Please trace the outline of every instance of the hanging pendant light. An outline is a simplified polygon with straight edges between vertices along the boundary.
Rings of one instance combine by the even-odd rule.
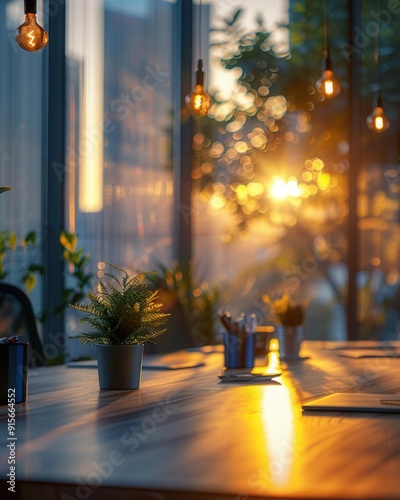
[[[384,112],[383,103],[381,95],[381,90],[376,95],[374,99],[373,111],[367,118],[367,124],[368,128],[376,132],[380,133],[386,131],[390,126],[390,122]]]
[[[383,103],[381,92],[382,88],[381,82],[380,65],[380,25],[378,22],[378,30],[376,40],[376,46],[374,58],[377,71],[379,86],[379,91],[375,94],[373,102],[373,111],[367,118],[366,122],[369,129],[376,132],[381,133],[387,130],[390,126],[390,122],[384,112]],[[380,3],[379,0],[376,7],[379,14],[380,12]]]
[[[212,100],[210,96],[206,91],[204,87],[204,75],[202,58],[199,58],[197,64],[197,70],[195,73],[195,83],[192,91],[186,96],[185,101],[187,107],[192,114],[196,116],[206,116],[212,104]],[[198,28],[199,32],[198,34],[199,38],[199,49],[201,52],[201,32],[202,4],[200,0],[199,5],[199,24]]]
[[[48,34],[37,22],[36,18],[37,6],[37,0],[24,0],[24,5],[25,21],[17,29],[15,34],[17,43],[26,51],[33,52],[40,50],[46,46],[48,42]]]
[[[338,79],[336,78],[332,69],[332,65],[330,57],[329,47],[328,30],[329,2],[328,0],[327,9],[325,14],[324,25],[324,45],[325,45],[323,58],[322,61],[322,77],[317,81],[315,86],[317,91],[322,95],[327,98],[331,98],[337,96],[341,91],[341,85]]]
[[[316,90],[326,98],[331,98],[337,96],[341,91],[341,85],[338,79],[334,75],[328,49],[325,52],[322,62],[322,76],[316,83]]]
[[[204,73],[202,69],[203,66],[202,59],[198,59],[197,70],[195,73],[195,84],[191,93],[186,96],[185,100],[187,108],[191,111],[192,114],[199,116],[205,116],[208,112],[211,106],[211,98],[204,88]]]

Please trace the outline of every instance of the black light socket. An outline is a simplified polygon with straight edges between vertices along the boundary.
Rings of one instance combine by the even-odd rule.
[[[374,105],[375,109],[377,107],[383,108],[383,100],[381,95],[381,91],[378,91],[375,96],[374,99]]]
[[[198,85],[202,85],[203,87],[204,77],[204,73],[202,69],[203,68],[203,64],[202,59],[199,59],[198,62],[197,66],[197,70],[195,73],[196,84]]]
[[[326,50],[324,56],[322,60],[322,72],[328,71],[326,70],[332,71],[332,65],[330,57],[329,50]]]
[[[35,14],[37,13],[37,0],[24,0],[24,13],[26,14],[30,13]]]

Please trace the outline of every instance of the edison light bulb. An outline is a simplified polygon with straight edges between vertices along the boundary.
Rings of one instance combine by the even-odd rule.
[[[316,83],[316,90],[327,98],[331,98],[337,96],[341,91],[341,85],[338,79],[334,75],[332,70],[331,63],[328,51],[327,52],[323,59],[322,64],[322,76]]]
[[[335,77],[331,70],[325,70],[321,78],[316,82],[316,88],[318,92],[328,98],[334,97],[338,95],[341,90],[341,86],[339,81]]]
[[[367,126],[372,130],[378,132],[383,132],[390,127],[390,123],[388,119],[384,113],[383,107],[376,107],[371,114],[367,117]]]
[[[207,115],[211,105],[211,98],[204,89],[203,85],[196,84],[193,89],[191,93],[187,95],[185,101],[188,108],[192,113],[199,116],[203,116]]]
[[[373,111],[367,118],[367,124],[368,128],[376,132],[380,133],[386,131],[390,126],[390,122],[384,113],[383,104],[380,92],[379,92],[374,106]]]
[[[204,73],[202,70],[202,61],[200,58],[198,61],[198,67],[196,73],[196,83],[191,93],[186,96],[185,100],[187,108],[191,111],[192,114],[199,116],[206,116],[211,106],[211,98],[205,90],[203,85],[204,79]]]
[[[46,46],[48,42],[48,33],[36,22],[36,1],[29,1],[27,0],[24,2],[25,6],[25,22],[18,27],[16,31],[16,41],[25,51],[34,52],[40,50]]]

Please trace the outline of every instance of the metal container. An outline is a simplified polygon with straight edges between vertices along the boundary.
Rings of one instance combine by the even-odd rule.
[[[304,330],[303,325],[292,326],[278,325],[276,329],[275,335],[279,342],[279,351],[281,359],[299,359],[299,354],[302,342],[304,338]]]
[[[132,390],[139,389],[141,380],[143,353],[143,345],[109,345],[97,344],[96,349],[98,368],[99,381],[100,389],[109,390]]]

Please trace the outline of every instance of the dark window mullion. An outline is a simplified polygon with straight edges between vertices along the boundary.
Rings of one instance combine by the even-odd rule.
[[[175,81],[173,98],[174,108],[173,138],[174,144],[173,152],[174,206],[174,237],[175,241],[174,258],[183,263],[191,261],[192,243],[191,196],[192,135],[192,119],[183,113],[185,106],[185,97],[190,91],[192,84],[193,62],[192,47],[193,6],[191,1],[185,0],[178,0],[175,5],[174,24],[174,77]]]
[[[43,111],[47,117],[44,121],[44,127],[43,208],[43,259],[45,272],[43,283],[43,302],[45,310],[49,312],[53,311],[61,304],[64,285],[62,250],[59,240],[60,233],[64,226],[65,137],[65,108],[66,104],[65,85],[65,36],[66,12],[64,3],[56,3],[57,10],[52,10],[48,23],[49,43],[45,50],[48,50],[48,68],[45,68],[45,82],[47,77],[48,83],[43,101],[47,102],[47,111],[44,106]],[[50,358],[60,354],[64,348],[64,325],[63,316],[51,314],[46,318],[43,328],[45,355]]]

